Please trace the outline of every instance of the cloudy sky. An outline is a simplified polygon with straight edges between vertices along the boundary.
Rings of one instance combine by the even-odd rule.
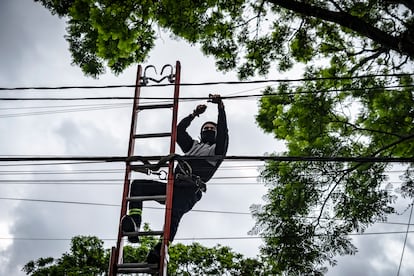
[[[114,245],[117,232],[124,165],[95,163],[73,164],[6,163],[1,162],[0,170],[0,275],[24,275],[21,269],[26,262],[42,257],[59,257],[69,249],[70,238],[77,235],[95,235],[104,240],[107,248]],[[0,102],[0,156],[125,156],[127,151],[131,106],[131,101],[1,101]],[[65,22],[31,0],[0,0],[0,87],[135,84],[136,66],[131,67],[118,77],[108,73],[96,80],[84,77],[80,69],[71,65],[71,59],[65,37]],[[267,188],[256,180],[261,162],[225,162],[209,185],[208,191],[192,211],[184,217],[176,237],[177,242],[190,243],[196,240],[210,247],[218,243],[229,246],[247,256],[256,256],[261,240],[247,235],[254,223],[249,213],[249,205],[261,203]],[[329,271],[329,275],[397,275],[405,234],[382,234],[353,237],[359,251],[358,255],[338,258],[338,265]],[[281,144],[255,126],[254,117],[257,111],[257,98],[225,101],[230,133],[229,155],[260,155],[284,149]],[[182,64],[181,83],[237,80],[234,73],[224,74],[216,72],[213,60],[203,56],[198,48],[169,38],[166,34],[160,33],[157,45],[144,65],[154,64],[159,70],[165,64],[174,64],[177,59]],[[101,90],[1,91],[3,97],[70,97],[131,96],[134,90],[122,88]],[[262,86],[230,85],[182,87],[180,96],[201,97],[213,92],[228,95],[257,94]],[[147,111],[139,116],[138,129],[143,132],[167,131],[170,121],[169,113]],[[168,141],[160,139],[136,144],[136,155],[160,155],[168,153]],[[163,213],[160,205],[148,203],[143,217],[156,230],[162,226]],[[413,253],[414,239],[409,234],[400,275],[414,275]],[[216,106],[209,104],[206,114],[195,120],[189,131],[196,137],[203,120],[216,120]],[[405,231],[407,226],[396,224],[378,224],[366,232]],[[143,88],[143,96],[171,96],[173,91],[169,88]],[[179,118],[187,116],[199,102],[189,101],[180,103]],[[409,210],[402,215],[390,218],[392,222],[407,223]],[[272,74],[271,79],[289,77]]]

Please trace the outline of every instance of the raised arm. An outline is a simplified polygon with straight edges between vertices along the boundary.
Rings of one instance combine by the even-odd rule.
[[[195,116],[199,116],[201,114],[205,112],[206,106],[204,105],[198,105],[194,111],[193,112],[193,113],[182,119],[177,126],[177,142],[180,147],[184,153],[189,151],[193,145],[194,141],[194,139],[190,136],[186,130],[190,125]]]
[[[226,155],[228,146],[228,140],[229,140],[227,124],[225,109],[224,105],[220,96],[221,95],[210,95],[211,100],[212,102],[217,104],[218,108],[217,132],[216,137],[216,143],[215,154],[218,155]]]
[[[216,145],[215,154],[218,155],[226,155],[228,144],[229,137],[228,136],[228,130],[227,126],[226,115],[224,107],[224,105],[223,104],[221,108],[219,104],[218,111],[218,121],[217,128]]]

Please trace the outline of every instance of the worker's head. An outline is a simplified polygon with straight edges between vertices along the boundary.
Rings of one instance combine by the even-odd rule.
[[[216,133],[217,127],[216,123],[209,121],[203,124],[201,128],[201,142],[210,144],[214,144],[216,141]]]

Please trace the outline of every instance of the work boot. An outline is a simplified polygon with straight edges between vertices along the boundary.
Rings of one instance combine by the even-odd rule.
[[[122,232],[138,232],[140,227],[139,225],[137,226],[134,220],[131,216],[127,215],[126,215],[122,218],[121,222],[121,226]],[[139,241],[139,237],[137,236],[128,236],[128,241],[132,243],[138,243]]]

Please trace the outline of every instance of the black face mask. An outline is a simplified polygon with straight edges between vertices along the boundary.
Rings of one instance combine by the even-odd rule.
[[[205,130],[201,132],[201,142],[210,144],[214,144],[216,141],[216,132],[213,130]]]

